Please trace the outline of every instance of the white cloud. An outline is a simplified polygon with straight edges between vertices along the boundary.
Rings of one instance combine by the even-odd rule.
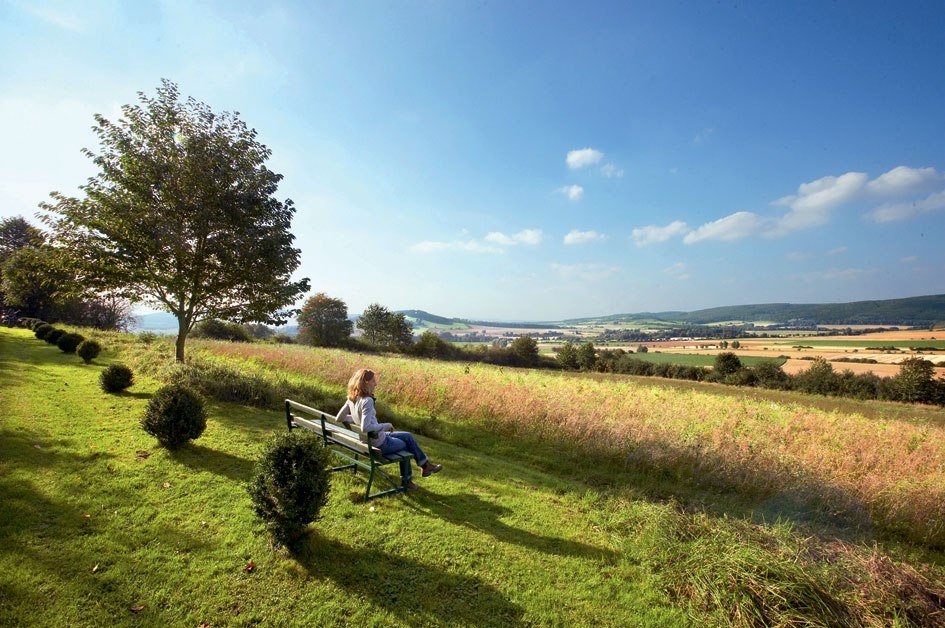
[[[614,164],[608,163],[601,168],[601,172],[605,177],[610,178],[622,178],[624,175],[624,170],[615,166]]]
[[[918,261],[919,257],[912,255],[914,256],[909,256],[901,258],[899,261],[903,264],[912,264]]]
[[[566,196],[570,201],[577,201],[581,199],[584,192],[584,187],[577,185],[571,185],[558,188],[556,191]]]
[[[831,269],[823,271],[816,271],[804,274],[802,278],[808,281],[824,281],[822,280],[833,281],[839,280],[841,281],[855,279],[867,273],[866,269],[858,268],[849,268],[845,269]]]
[[[676,220],[663,227],[652,225],[632,229],[631,236],[636,245],[640,247],[649,245],[655,243],[663,242],[673,237],[681,235],[685,233],[689,230],[688,225],[684,222]]]
[[[796,251],[793,251],[785,254],[785,259],[792,262],[799,262],[808,261],[816,257],[812,253],[808,253]]]
[[[895,196],[903,196],[927,191],[928,187],[943,178],[933,167],[919,168],[912,168],[905,166],[898,166],[874,179],[867,184],[868,191],[873,195],[886,197]]]
[[[822,225],[828,223],[830,210],[857,197],[869,178],[865,172],[850,172],[839,176],[827,176],[808,183],[803,183],[799,186],[797,194],[783,197],[772,204],[790,207],[790,211],[780,218],[775,219],[774,225],[765,232],[765,237],[780,237],[798,230]]]
[[[702,144],[708,141],[715,131],[715,127],[708,127],[710,128],[705,128],[698,132],[693,139],[693,144]]]
[[[604,156],[602,152],[592,148],[584,148],[582,149],[572,150],[567,153],[566,160],[568,168],[573,169],[581,169],[595,164],[601,161]]]
[[[841,254],[847,252],[848,247],[844,246],[840,246],[827,251],[827,255],[836,255]]]
[[[535,245],[539,244],[543,238],[543,232],[539,229],[525,229],[511,236],[509,236],[501,232],[491,232],[486,235],[485,240],[494,243],[509,246],[518,244]]]
[[[734,241],[755,234],[762,227],[763,219],[755,213],[742,211],[735,213],[712,222],[706,223],[686,235],[683,240],[685,244],[691,244],[705,240]]]
[[[582,244],[594,241],[602,240],[606,240],[606,235],[597,232],[593,230],[585,231],[575,230],[570,231],[564,238],[563,242],[567,245]]]
[[[503,253],[501,248],[487,246],[473,240],[469,241],[455,241],[451,242],[433,241],[426,241],[420,242],[409,247],[410,251],[421,253],[431,253],[451,250],[476,253]]]
[[[552,270],[558,273],[561,278],[567,280],[577,280],[587,282],[594,282],[601,281],[610,277],[619,271],[620,267],[593,263],[582,263],[570,265],[555,263],[550,264]]]
[[[678,262],[670,267],[665,268],[662,272],[672,277],[681,281],[689,280],[690,276],[686,263]]]
[[[917,201],[888,204],[883,205],[866,214],[867,219],[877,223],[886,223],[908,219],[925,213],[929,213],[945,209],[945,189],[943,191],[931,194],[926,199]]]
[[[21,4],[22,8],[37,18],[47,23],[62,29],[74,32],[80,32],[84,30],[82,22],[73,15],[47,7],[41,7],[30,4]]]

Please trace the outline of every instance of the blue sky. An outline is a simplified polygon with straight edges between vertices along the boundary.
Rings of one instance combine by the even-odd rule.
[[[0,3],[0,121],[6,149],[0,155],[0,216],[32,214],[51,189],[72,193],[94,170],[79,148],[93,147],[92,113],[113,117],[140,91],[152,92],[164,77],[217,110],[237,110],[274,152],[269,166],[286,176],[279,194],[296,201],[295,233],[313,289],[343,298],[355,313],[371,302],[452,316],[531,320],[762,302],[828,302],[945,293],[945,6],[940,2],[539,3],[381,2],[291,3],[108,2],[52,3],[10,0]]]

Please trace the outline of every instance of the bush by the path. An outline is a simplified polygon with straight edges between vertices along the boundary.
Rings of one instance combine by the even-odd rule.
[[[41,340],[45,338],[46,334],[54,329],[54,326],[44,323],[34,328],[34,334],[36,338]]]
[[[59,349],[65,353],[70,354],[75,353],[77,348],[86,339],[81,334],[73,333],[64,333],[58,340],[56,344]]]
[[[269,441],[257,465],[255,474],[248,488],[255,514],[263,521],[267,530],[278,543],[290,544],[302,534],[308,524],[318,520],[320,510],[327,503],[330,485],[329,452],[318,437],[301,429],[277,435]]]
[[[171,384],[161,388],[151,397],[141,422],[146,433],[156,437],[161,445],[170,449],[177,448],[189,441],[199,438],[205,430],[207,414],[203,398],[196,392],[187,386]]]
[[[54,328],[46,333],[43,339],[48,343],[52,345],[56,345],[61,337],[67,333],[65,331],[57,328]]]
[[[92,339],[84,341],[78,345],[76,352],[83,360],[87,364],[88,364],[99,355],[102,349],[101,345],[96,341]]]
[[[111,364],[100,374],[100,386],[105,392],[112,393],[116,393],[125,390],[133,384],[133,374],[130,368],[122,364]]]

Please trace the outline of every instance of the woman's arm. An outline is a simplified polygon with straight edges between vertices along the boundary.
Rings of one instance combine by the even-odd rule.
[[[361,430],[366,433],[371,432],[392,431],[393,427],[391,423],[378,423],[373,399],[369,397],[363,399],[363,406],[361,420]]]
[[[342,407],[337,414],[336,419],[338,421],[346,424],[350,424],[355,423],[351,417],[350,408],[350,404],[346,401]]]

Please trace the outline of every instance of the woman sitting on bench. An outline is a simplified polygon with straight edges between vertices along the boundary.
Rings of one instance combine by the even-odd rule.
[[[442,466],[432,463],[420,448],[412,434],[408,432],[394,431],[391,423],[378,423],[375,409],[373,393],[378,383],[378,375],[368,369],[360,369],[353,374],[348,383],[348,399],[336,417],[338,421],[346,423],[356,422],[364,433],[375,433],[374,437],[369,439],[369,445],[376,447],[386,456],[405,449],[413,455],[416,462],[422,470],[422,476],[427,477],[442,470]],[[413,490],[419,487],[411,481],[408,487]],[[401,463],[406,465],[406,469],[409,474],[409,459]]]

